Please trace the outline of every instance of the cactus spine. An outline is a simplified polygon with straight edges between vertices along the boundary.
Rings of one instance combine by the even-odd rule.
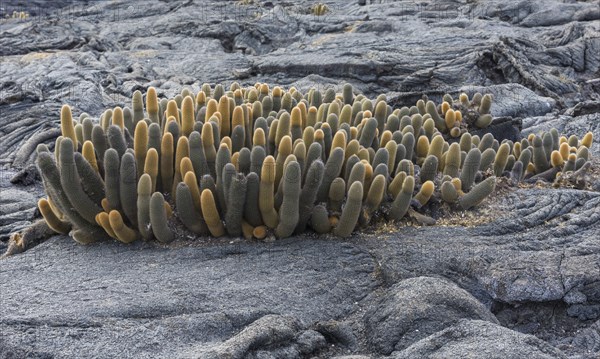
[[[120,213],[116,210],[113,210],[108,214],[109,222],[113,232],[118,240],[124,243],[130,243],[134,241],[139,237],[136,231],[126,226]]]
[[[340,213],[342,208],[342,204],[344,200],[346,193],[346,185],[344,179],[337,177],[331,184],[329,191],[328,198],[329,196],[328,209],[333,213]]]
[[[278,223],[278,216],[274,206],[274,195],[275,173],[275,159],[271,156],[267,156],[264,161],[261,172],[259,198],[259,206],[263,221],[268,228],[275,228]]]
[[[494,161],[493,168],[495,176],[500,177],[506,167],[510,151],[510,147],[507,143],[503,143],[499,148]]]
[[[64,221],[59,218],[51,207],[49,201],[45,199],[40,199],[38,202],[38,207],[44,219],[50,228],[54,231],[61,234],[67,234],[71,229],[69,222]]]
[[[260,180],[256,172],[250,172],[246,177],[246,197],[244,205],[244,214],[243,216],[249,224],[255,227],[259,226],[263,224],[259,204]]]
[[[364,207],[365,209],[365,213],[370,216],[380,205],[385,193],[386,180],[384,175],[380,174],[374,178],[372,182],[368,192]]]
[[[174,160],[174,148],[173,135],[170,133],[165,133],[162,138],[160,155],[161,154],[160,162],[160,166],[161,180],[163,191],[170,192],[173,186]]]
[[[533,140],[533,162],[537,173],[540,173],[548,169],[550,166],[548,162],[542,140],[539,136],[535,136]]]
[[[428,202],[432,195],[434,191],[435,187],[434,183],[431,181],[426,181],[422,186],[420,190],[414,198],[416,200],[423,206]]]
[[[481,159],[482,154],[478,148],[473,148],[468,152],[466,157],[460,174],[460,178],[462,185],[462,190],[467,193],[471,188],[475,180],[475,178],[480,167]]]
[[[156,192],[151,196],[149,210],[150,216],[150,220],[152,231],[155,237],[161,242],[166,243],[171,242],[174,238],[173,234],[167,223],[167,212],[165,208],[165,201],[163,196],[160,192]]]
[[[137,217],[138,229],[144,239],[149,240],[152,235],[150,217],[150,200],[153,189],[152,188],[152,180],[149,174],[145,173],[140,178],[138,182],[137,193]]]
[[[360,213],[363,195],[363,185],[359,182],[355,182],[351,185],[346,202],[343,209],[342,214],[338,223],[334,230],[334,235],[341,237],[349,237],[356,226]]]
[[[492,176],[479,183],[468,192],[459,199],[459,205],[465,210],[477,205],[483,201],[495,188],[496,182],[496,177]]]
[[[69,105],[63,105],[61,109],[61,114],[60,118],[61,126],[61,133],[64,138],[69,138],[73,142],[73,146],[76,150],[78,141],[75,131],[75,127],[73,121],[71,109]]]
[[[318,159],[311,164],[307,174],[300,194],[299,203],[299,209],[298,211],[299,215],[298,224],[296,227],[296,232],[299,233],[304,231],[309,220],[312,212],[317,195],[317,192],[322,181],[325,167],[323,163]]]
[[[290,237],[297,225],[299,220],[299,215],[298,211],[299,207],[299,199],[301,187],[301,174],[300,165],[295,161],[291,161],[286,167],[283,182],[283,200],[279,212],[279,222],[274,233],[280,238]]]
[[[74,155],[74,142],[68,137],[63,139],[60,150],[60,176],[61,184],[69,200],[73,206],[89,223],[94,224],[96,214],[102,210],[85,192],[82,187],[82,180],[85,181],[87,179],[80,177],[76,167]]]
[[[322,202],[326,201],[329,192],[329,188],[334,179],[339,176],[342,168],[344,157],[344,150],[340,148],[335,148],[332,152],[326,164],[322,182],[319,188],[317,196],[317,201]]]
[[[219,237],[225,234],[225,229],[222,222],[218,211],[216,205],[214,197],[212,192],[208,189],[204,189],[201,194],[201,202],[202,212],[207,225],[211,235],[215,237]]]
[[[421,169],[420,175],[420,179],[422,183],[429,181],[433,181],[438,171],[438,158],[433,155],[429,155],[425,160]]]
[[[106,238],[105,233],[101,228],[83,218],[79,212],[74,207],[71,203],[64,190],[61,183],[61,176],[55,162],[48,152],[40,151],[40,146],[38,146],[38,152],[37,164],[46,189],[50,197],[64,216],[74,227],[81,231],[80,235],[73,238],[78,242],[86,244]]]
[[[443,183],[442,182],[441,190],[441,194],[442,198],[445,202],[452,203],[456,202],[458,198],[458,194],[457,190],[451,181],[447,181]]]
[[[225,221],[226,229],[229,235],[233,237],[241,236],[242,232],[242,221],[244,210],[244,204],[246,196],[247,183],[244,175],[239,172],[236,176],[235,171],[230,175],[231,181],[228,189],[227,212],[226,210]]]
[[[120,182],[119,187],[119,196],[122,208],[124,213],[134,227],[137,227],[137,187],[136,189],[137,176],[136,165],[134,155],[130,153],[125,153],[122,158],[120,166],[120,174],[119,178]],[[119,238],[120,239],[118,231],[113,226],[113,229]]]

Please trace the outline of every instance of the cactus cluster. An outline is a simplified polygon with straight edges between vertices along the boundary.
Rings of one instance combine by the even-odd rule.
[[[126,243],[139,239],[169,242],[175,238],[175,231],[182,227],[199,236],[241,236],[261,239],[271,235],[282,238],[311,229],[317,233],[330,233],[342,237],[349,236],[356,228],[368,226],[376,218],[398,220],[433,201],[444,201],[457,208],[468,209],[480,203],[495,189],[496,177],[506,175],[519,180],[544,174],[556,167],[562,171],[577,170],[589,157],[590,133],[580,141],[576,137],[562,138],[555,130],[514,144],[509,141],[499,143],[489,133],[480,138],[467,132],[471,126],[485,127],[490,124],[491,96],[475,94],[471,100],[464,94],[456,101],[446,94],[441,105],[421,99],[415,106],[392,109],[382,94],[374,100],[355,94],[351,85],[345,84],[342,92],[310,90],[305,94],[292,87],[287,91],[261,83],[246,88],[234,82],[229,89],[205,84],[196,95],[186,88],[172,99],[159,99],[155,88],[149,88],[144,98],[140,91],[134,91],[131,107],[108,109],[96,121],[84,113],[74,120],[69,106],[63,106],[61,113],[62,136],[57,138],[53,154],[46,145],[37,146],[38,164],[47,196],[39,201],[39,209],[50,228],[59,233],[69,233],[77,242],[86,243],[110,237]]]
[[[317,16],[321,16],[325,14],[330,11],[328,6],[325,4],[321,3],[317,3],[311,7],[311,12],[312,14]]]
[[[426,104],[422,99],[416,103],[420,113],[426,112],[434,119],[437,129],[453,138],[459,137],[470,129],[482,129],[488,127],[492,121],[492,116],[490,112],[493,97],[489,94],[482,95],[476,92],[470,100],[467,94],[461,93],[458,100],[454,100],[450,95],[444,95],[442,104],[436,108],[434,103],[429,100]]]
[[[554,128],[549,131],[538,134],[531,134],[527,137],[516,143],[507,142],[508,161],[509,163],[516,159],[520,164],[511,167],[507,165],[506,169],[511,171],[510,177],[515,181],[523,179],[530,180],[544,179],[542,180],[552,181],[560,175],[581,170],[585,168],[587,163],[591,158],[589,153],[593,140],[593,134],[590,132],[586,133],[580,140],[575,134],[568,137],[560,135],[558,131]]]
[[[24,11],[18,11],[14,10],[11,14],[6,13],[5,18],[8,19],[27,19],[31,16],[30,15],[28,12]]]

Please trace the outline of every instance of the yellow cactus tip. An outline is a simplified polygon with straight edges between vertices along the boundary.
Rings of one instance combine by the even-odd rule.
[[[564,163],[564,162],[563,158],[560,152],[555,150],[551,154],[551,163],[553,167],[559,167],[563,165]]]
[[[586,147],[589,148],[592,146],[593,140],[593,133],[591,132],[587,132],[589,133],[586,133],[581,141],[581,144]]]

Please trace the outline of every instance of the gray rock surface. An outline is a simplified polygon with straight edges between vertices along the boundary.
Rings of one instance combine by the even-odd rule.
[[[393,357],[451,357],[470,352],[474,357],[589,358],[600,357],[600,165],[596,158],[585,188],[500,188],[481,207],[464,213],[438,212],[436,226],[390,225],[364,231],[346,240],[308,235],[270,243],[181,238],[168,247],[154,243],[79,245],[59,235],[21,254],[0,260],[0,357],[68,358],[73,357],[366,358],[383,356],[374,341],[377,331],[388,327],[393,331],[378,337]],[[331,10],[321,17],[310,12],[313,1],[277,2],[255,0],[249,6],[236,1],[40,1],[2,0],[0,10],[0,251],[4,251],[9,234],[30,224],[39,216],[34,206],[43,190],[29,167],[37,143],[52,144],[57,133],[60,105],[70,103],[76,116],[84,111],[97,118],[106,107],[129,105],[132,92],[154,86],[161,95],[173,95],[185,87],[196,90],[205,82],[267,82],[307,90],[311,87],[339,89],[345,81],[371,97],[384,92],[394,106],[411,105],[424,95],[438,101],[444,93],[485,91],[494,94],[493,116],[500,118],[495,135],[515,136],[521,127],[525,135],[552,128],[580,136],[591,130],[596,140],[591,154],[600,154],[600,36],[600,13],[594,1],[377,1],[323,1]],[[387,311],[407,318],[424,312],[423,319],[411,321],[375,317]],[[28,11],[29,19],[4,18],[14,11]]]
[[[392,355],[393,359],[426,358],[462,358],[474,355],[481,358],[514,359],[522,358],[549,359],[568,358],[562,352],[543,341],[533,336],[519,333],[488,322],[475,320],[461,320],[457,325],[449,327],[422,340],[415,343],[402,352]]]
[[[6,239],[10,233],[16,232],[30,225],[34,218],[39,215],[36,204],[42,191],[42,187],[40,182],[34,183],[27,186],[19,185],[13,185],[10,180],[18,173],[13,170],[8,169],[4,170],[0,170],[0,238]],[[6,241],[0,241],[0,252],[6,250]]]
[[[499,323],[487,308],[470,294],[453,283],[442,279],[427,277],[417,277],[404,280],[387,289],[385,294],[364,315],[366,331],[370,344],[377,352],[388,355],[395,350],[400,350],[417,341],[449,326],[463,318],[487,320],[493,323]]]
[[[206,247],[189,245],[165,248],[153,244],[137,243],[133,246],[105,243],[93,246],[81,246],[66,237],[56,237],[20,255],[3,260],[0,281],[2,292],[2,305],[0,309],[0,329],[9,347],[26,348],[34,352],[46,352],[58,357],[157,357],[224,357],[241,358],[254,352],[274,350],[271,357],[296,357],[316,351],[325,346],[326,340],[315,324],[342,317],[379,284],[373,274],[374,264],[369,254],[350,244],[334,241],[303,239],[277,241],[269,244],[220,242]]]

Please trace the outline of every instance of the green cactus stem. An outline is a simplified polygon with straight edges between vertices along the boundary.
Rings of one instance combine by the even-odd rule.
[[[346,237],[350,236],[357,224],[362,205],[363,191],[363,187],[361,183],[357,181],[352,184],[348,193],[347,199],[343,209],[342,214],[338,223],[334,230],[334,234],[339,237]]]

